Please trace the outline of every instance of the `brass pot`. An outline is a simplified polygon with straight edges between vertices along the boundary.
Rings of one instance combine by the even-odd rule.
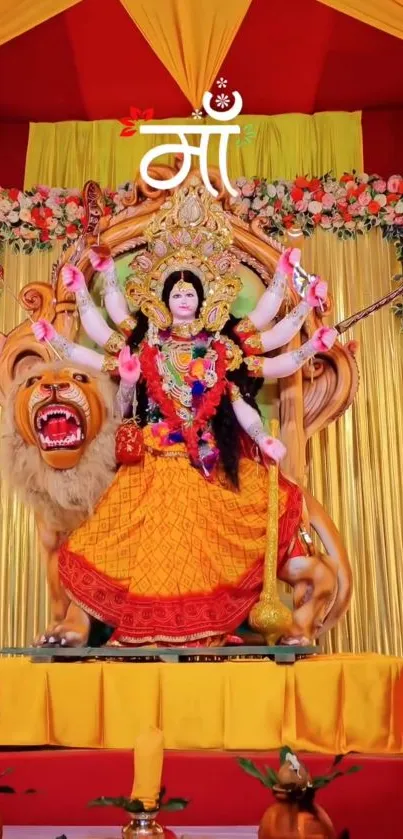
[[[133,815],[133,816],[129,824],[122,829],[122,835],[123,839],[137,839],[139,836],[142,839],[148,839],[152,837],[164,837],[164,829],[155,821],[157,814],[156,812],[152,813],[142,813]]]
[[[298,802],[279,801],[267,810],[263,817],[259,828],[258,839],[336,839],[336,835],[328,815],[322,808],[315,804],[308,810],[303,809]]]

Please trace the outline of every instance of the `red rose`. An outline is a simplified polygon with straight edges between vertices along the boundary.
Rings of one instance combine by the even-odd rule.
[[[45,229],[42,229],[40,233],[40,239],[42,242],[49,241],[50,237],[49,231]]]
[[[303,177],[299,177],[295,179],[294,183],[295,187],[296,187],[303,190],[304,189],[310,189],[309,185],[310,183],[307,178]]]
[[[400,195],[403,194],[403,178],[401,181],[400,179],[399,187],[399,191]]]
[[[367,184],[363,183],[359,185],[356,190],[356,194],[359,195],[367,190]]]
[[[322,202],[323,196],[324,198],[325,193],[323,189],[319,189],[314,193],[313,198],[313,200],[320,202]]]
[[[321,189],[322,185],[321,180],[318,178],[314,178],[309,181],[308,188],[309,188],[311,192],[315,192],[317,190]]]
[[[66,200],[66,204],[72,203],[77,205],[78,207],[81,203],[81,199],[77,196],[68,196]]]
[[[381,208],[378,202],[374,200],[372,200],[368,205],[368,211],[373,214],[377,214],[380,210]]]
[[[397,202],[400,198],[400,196],[398,194],[394,193],[389,193],[391,194],[387,195],[387,202],[388,204],[392,204],[397,203]]]
[[[315,224],[317,224],[321,221],[322,215],[321,213],[317,213],[312,216],[312,218]]]
[[[355,179],[352,173],[346,173],[340,178],[340,182],[342,183],[346,183],[350,181],[354,181]]]
[[[11,188],[8,193],[9,195],[9,199],[13,202],[18,200],[18,198],[20,190],[19,190],[15,188]]]
[[[304,199],[304,194],[303,189],[302,189],[298,187],[293,187],[290,194],[292,199],[295,203]]]
[[[283,217],[283,223],[286,228],[291,228],[294,223],[295,219],[293,215],[289,214]]]
[[[347,222],[352,220],[352,217],[350,213],[346,211],[341,215],[343,215],[343,219],[346,223]]]
[[[104,215],[107,216],[108,216],[112,215],[112,208],[110,206],[106,206],[104,210]]]
[[[69,236],[73,236],[77,234],[77,229],[76,225],[72,224],[68,224],[66,227],[66,234]]]
[[[274,209],[278,211],[279,210],[282,208],[282,202],[280,199],[276,199],[276,200],[274,203]]]
[[[34,207],[31,212],[31,215],[35,225],[40,228],[46,228],[47,224],[47,219],[52,217],[53,213],[50,208],[42,207]]]

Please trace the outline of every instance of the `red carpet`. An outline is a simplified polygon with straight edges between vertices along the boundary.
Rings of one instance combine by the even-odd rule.
[[[13,775],[1,780],[17,789],[17,795],[1,795],[0,806],[5,824],[80,825],[104,825],[121,823],[125,820],[120,813],[110,809],[87,808],[89,801],[102,795],[123,795],[129,793],[132,783],[132,753],[116,751],[39,751],[0,752],[0,772],[9,767],[13,768]],[[182,753],[168,752],[165,759],[164,780],[169,795],[189,798],[191,802],[186,812],[166,814],[166,824],[219,825],[257,825],[264,810],[272,801],[271,794],[256,781],[244,774],[237,765],[236,756],[226,753]],[[346,778],[339,779],[318,794],[318,800],[329,813],[338,832],[348,826],[351,839],[377,839],[400,836],[403,810],[403,758],[354,755],[346,758],[343,765],[357,764],[362,767],[361,772]],[[312,775],[327,773],[329,760],[321,756],[312,755],[305,758]],[[266,757],[256,757],[257,765],[268,764],[276,768],[278,756],[271,754]],[[36,789],[36,794],[25,795],[24,790]]]

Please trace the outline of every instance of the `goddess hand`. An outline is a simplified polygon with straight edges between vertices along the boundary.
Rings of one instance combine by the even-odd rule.
[[[109,270],[114,269],[114,262],[109,249],[107,246],[96,246],[90,250],[89,254],[89,258],[92,266],[95,271],[105,272]]]
[[[289,275],[292,275],[295,265],[299,264],[301,256],[301,250],[297,248],[287,248],[281,256],[278,262],[277,269],[282,273]]]
[[[325,352],[329,351],[334,344],[338,337],[338,333],[336,329],[327,327],[320,327],[314,334],[311,339],[312,345],[316,352]]]
[[[70,291],[75,292],[81,289],[85,289],[86,285],[84,276],[82,272],[75,266],[70,264],[66,264],[63,268],[61,272],[63,282],[66,289]]]
[[[280,440],[273,438],[269,436],[265,436],[259,440],[258,444],[260,449],[263,454],[267,456],[276,463],[279,463],[285,456],[287,452],[286,448]]]
[[[41,319],[36,322],[32,324],[32,330],[38,342],[42,343],[48,341],[52,341],[56,336],[56,331],[52,325],[48,321]]]
[[[119,372],[121,379],[125,384],[132,385],[136,384],[140,378],[141,368],[139,359],[137,355],[131,355],[130,347],[126,346],[121,351],[118,358],[119,364]]]
[[[315,277],[309,285],[306,292],[305,297],[307,302],[312,308],[320,306],[326,301],[328,291],[328,287],[326,282],[319,277]]]

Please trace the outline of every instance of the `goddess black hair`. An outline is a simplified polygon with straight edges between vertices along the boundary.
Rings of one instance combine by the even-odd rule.
[[[212,428],[220,455],[220,460],[226,476],[235,488],[239,488],[240,430],[228,393],[224,393],[212,421]],[[263,379],[256,379],[249,377],[246,366],[243,362],[239,369],[228,373],[226,377],[238,387],[244,400],[255,409],[259,410],[255,398],[262,384]],[[204,298],[203,286],[198,276],[189,270],[172,272],[165,281],[162,296],[163,303],[168,307],[171,292],[175,285],[181,280],[193,285],[198,297],[199,303],[195,317],[199,315]],[[130,337],[128,343],[132,351],[136,350],[146,335],[148,327],[148,319],[141,311],[137,316],[137,324]],[[147,421],[147,410],[148,404],[146,384],[141,378],[137,390],[137,415],[140,425],[144,426]],[[239,340],[233,330],[239,320],[231,315],[221,333],[229,337],[239,346]]]

